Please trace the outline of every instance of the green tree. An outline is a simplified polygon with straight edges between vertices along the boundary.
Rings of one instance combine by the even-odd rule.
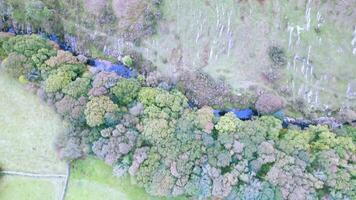
[[[70,83],[66,86],[63,89],[63,93],[64,93],[71,96],[75,98],[77,98],[81,96],[86,96],[89,90],[90,86],[90,82],[91,82],[89,78],[77,78],[76,80]]]
[[[109,97],[105,96],[99,96],[97,97],[90,97],[90,101],[88,102],[84,111],[87,123],[90,127],[93,127],[101,125],[105,122],[105,114],[110,113],[114,113],[118,111],[119,110],[117,105],[113,103]]]
[[[113,88],[111,88],[111,91],[115,96],[119,105],[126,105],[132,102],[137,98],[139,90],[140,90],[140,86],[139,82],[135,79],[129,79],[121,78]]]

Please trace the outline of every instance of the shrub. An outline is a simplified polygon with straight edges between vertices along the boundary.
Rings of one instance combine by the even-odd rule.
[[[278,66],[282,66],[286,64],[287,63],[286,58],[285,52],[284,51],[281,47],[273,46],[268,49],[268,54],[271,60],[274,64]]]
[[[255,104],[256,110],[261,114],[271,114],[283,108],[284,104],[283,100],[279,97],[273,94],[262,94],[258,99]]]
[[[97,97],[90,97],[90,101],[88,102],[84,111],[87,123],[90,127],[93,127],[101,125],[104,123],[105,115],[107,113],[113,113],[118,111],[118,106],[112,102],[110,98],[106,96],[101,96]]]
[[[133,65],[133,61],[131,57],[128,55],[127,55],[123,57],[122,60],[123,64],[130,67],[131,66]]]

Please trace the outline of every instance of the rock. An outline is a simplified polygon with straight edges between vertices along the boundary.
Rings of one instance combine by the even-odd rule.
[[[259,114],[271,114],[276,112],[284,107],[284,103],[282,99],[279,97],[273,94],[262,94],[258,99],[255,104],[255,107]]]

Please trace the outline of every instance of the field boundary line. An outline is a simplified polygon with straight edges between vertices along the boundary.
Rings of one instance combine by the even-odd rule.
[[[68,186],[70,174],[70,168],[71,166],[69,162],[67,162],[66,174],[64,186],[62,192],[62,194],[60,200],[65,200],[65,198]]]
[[[66,178],[67,176],[68,175],[56,174],[47,174],[33,173],[25,172],[15,171],[3,170],[5,171],[0,171],[0,174],[8,175],[19,176],[33,177],[38,178]]]

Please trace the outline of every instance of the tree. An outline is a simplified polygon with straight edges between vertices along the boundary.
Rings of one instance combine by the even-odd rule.
[[[132,102],[137,98],[139,90],[140,90],[140,86],[139,82],[135,79],[129,79],[121,78],[113,88],[111,88],[111,91],[115,96],[119,105],[127,105]]]
[[[82,64],[64,64],[59,67],[59,68],[49,75],[49,77],[45,80],[44,85],[47,93],[48,92],[55,92],[60,91],[63,89],[84,72],[85,66]]]
[[[27,60],[26,57],[20,54],[16,53],[10,53],[6,59],[2,62],[2,66],[8,74],[9,74],[15,78],[19,78],[20,76],[24,75],[29,71],[31,67],[27,64]]]
[[[261,94],[263,95],[259,96],[255,104],[256,110],[261,114],[272,114],[283,108],[284,104],[283,100],[279,97],[273,94]]]
[[[18,35],[20,36],[11,37],[8,41],[4,42],[2,46],[6,53],[9,54],[15,52],[15,53],[20,54],[24,56],[28,59],[28,64],[31,64],[33,68],[37,68],[43,65],[46,60],[50,57],[56,55],[56,51],[52,45],[46,40],[37,35],[28,35],[22,36]]]
[[[100,96],[98,97],[90,97],[90,99],[86,106],[85,111],[84,111],[87,123],[90,127],[93,127],[101,125],[104,123],[105,115],[105,114],[110,113],[114,113],[118,111],[119,110],[117,105],[113,103],[109,97],[105,96]]]
[[[43,73],[47,73],[58,68],[60,65],[65,64],[79,64],[79,62],[76,57],[72,55],[72,53],[66,51],[60,50],[58,50],[56,54],[58,55],[54,56],[53,56],[46,60],[44,64],[39,67],[39,70],[43,71],[41,72]]]
[[[40,28],[40,27],[45,25],[49,25],[50,23],[53,19],[54,15],[54,11],[48,8],[42,1],[31,0],[27,2],[26,3],[25,16],[26,21],[36,28]]]
[[[87,96],[88,90],[89,92],[90,84],[91,80],[88,78],[77,78],[76,80],[70,83],[66,86],[63,89],[63,93],[71,96],[75,98],[77,98],[81,96]]]
[[[220,133],[223,132],[232,133],[236,132],[238,124],[240,123],[240,120],[233,114],[235,113],[229,112],[220,118],[219,122],[215,125],[215,129]]]

